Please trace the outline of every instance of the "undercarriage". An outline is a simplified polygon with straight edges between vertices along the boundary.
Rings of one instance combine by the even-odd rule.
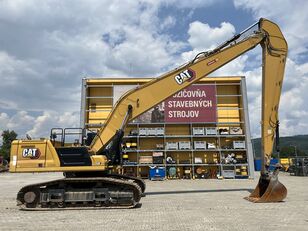
[[[61,179],[29,185],[24,187],[18,192],[17,199],[17,205],[24,210],[51,210],[74,209],[91,209],[114,208],[132,208],[137,206],[138,204],[143,193],[144,193],[145,185],[142,180],[119,175],[107,175],[104,177],[77,177],[73,177],[72,176]]]

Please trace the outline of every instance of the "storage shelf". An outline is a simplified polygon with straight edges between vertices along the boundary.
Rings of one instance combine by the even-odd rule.
[[[156,164],[151,163],[147,164],[138,164],[138,166],[142,167],[146,167],[149,166],[147,167],[153,166],[164,167],[167,165],[163,164]]]
[[[166,167],[173,167],[177,166],[182,167],[186,167],[184,166],[190,167],[194,165],[192,164],[166,164]]]
[[[238,137],[245,137],[245,135],[168,135],[162,136],[164,135],[154,136],[146,136],[140,135],[142,136],[137,135],[139,136],[124,136],[123,138],[127,139],[132,138],[220,138],[227,137],[231,138]]]
[[[164,138],[164,136],[162,135],[153,136],[155,135],[150,135],[148,136],[139,136],[139,138]]]
[[[192,165],[197,166],[220,166],[220,164],[213,164],[215,163],[211,164],[196,164],[196,163]]]
[[[241,134],[243,135],[237,134],[239,135],[235,134],[230,135],[232,134],[228,135],[217,135],[220,137],[245,137],[245,135]]]
[[[213,163],[209,164],[203,164],[205,163],[199,164],[196,163],[192,164],[158,164],[151,163],[147,164],[139,164],[123,165],[123,167],[139,167],[154,166],[152,165],[164,167],[177,166],[209,166],[228,166],[232,167],[243,166],[248,166],[248,163],[238,164],[217,164]]]
[[[176,150],[160,149],[152,149],[140,150],[135,149],[127,150],[123,149],[123,152],[227,152],[246,151],[246,149],[187,149],[179,150],[181,149]]]
[[[149,126],[153,125],[155,126],[159,125],[163,126],[167,125],[192,125],[196,124],[211,125],[231,125],[244,124],[244,122],[243,121],[239,121],[237,122],[188,122],[190,123],[185,122],[181,123],[182,122],[172,123],[174,122],[163,123],[159,122],[159,123],[154,122],[148,123],[132,122],[128,124],[128,126],[132,125],[137,126],[135,125],[145,126]]]
[[[178,150],[170,149],[172,150],[166,149],[165,152],[190,152],[193,150],[190,149]]]
[[[223,166],[248,166],[248,163],[243,163],[241,164],[220,164]]]
[[[189,138],[204,137],[208,137],[208,138],[212,137],[217,138],[217,136],[215,135],[203,136],[189,135],[178,135],[180,136],[176,135],[167,135],[164,137],[169,138]]]
[[[122,152],[126,153],[131,152],[138,152],[138,150],[137,149],[133,149],[127,150],[123,149]]]
[[[205,149],[203,150],[199,149],[195,149],[191,151],[196,152],[219,152],[220,149]]]
[[[247,149],[220,149],[221,152],[226,152],[230,151],[234,152],[239,151],[247,151]]]

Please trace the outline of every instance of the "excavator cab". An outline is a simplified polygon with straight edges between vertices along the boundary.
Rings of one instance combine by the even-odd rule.
[[[55,147],[69,147],[67,146],[75,147],[82,146],[85,144],[86,136],[86,130],[82,128],[52,128],[50,132],[50,140]]]
[[[98,133],[81,128],[52,128],[50,134],[50,140],[54,147],[55,147],[56,151],[59,156],[60,161],[63,166],[63,158],[73,161],[72,166],[76,165],[76,163],[82,166],[91,166],[90,158],[87,147],[91,144],[94,138]],[[122,165],[122,149],[121,145],[122,143],[122,139],[124,135],[124,130],[120,129],[116,131],[116,132],[113,138],[105,148],[96,155],[106,156],[108,160],[108,165]]]

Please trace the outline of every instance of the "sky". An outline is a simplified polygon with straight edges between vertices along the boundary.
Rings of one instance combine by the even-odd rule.
[[[22,138],[29,133],[33,138],[48,137],[51,127],[80,127],[81,82],[83,77],[156,77],[192,59],[198,52],[212,49],[255,22],[261,17],[267,18],[277,23],[284,34],[289,46],[289,50],[280,107],[281,136],[287,136],[308,133],[308,106],[305,102],[308,98],[308,1],[300,0],[185,0],[113,0],[0,0],[0,132],[7,129],[14,130]],[[253,137],[260,137],[261,89],[261,49],[257,48],[243,55],[213,74],[217,76],[246,76],[251,133]]]

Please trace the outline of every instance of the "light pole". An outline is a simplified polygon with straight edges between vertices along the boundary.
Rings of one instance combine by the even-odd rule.
[[[293,165],[296,164],[296,167],[298,163],[298,158],[297,158],[297,146],[296,145],[290,145],[291,147],[294,147],[294,154],[295,154],[295,162],[293,163]],[[290,159],[289,159],[290,160]],[[292,159],[291,159],[292,160]],[[293,162],[293,161],[292,162]]]
[[[295,145],[291,145],[289,146],[294,147],[294,153],[296,157],[297,160],[297,146]]]

